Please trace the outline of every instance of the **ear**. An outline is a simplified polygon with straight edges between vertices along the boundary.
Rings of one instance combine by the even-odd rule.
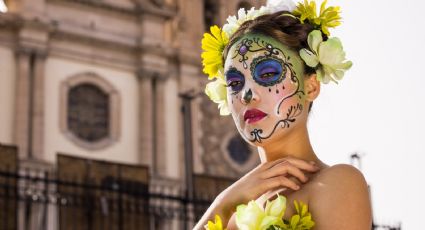
[[[311,74],[307,76],[305,76],[304,81],[304,87],[306,98],[307,101],[311,102],[315,100],[318,96],[320,92],[320,87],[321,87],[320,83],[317,79],[317,78],[316,74]]]

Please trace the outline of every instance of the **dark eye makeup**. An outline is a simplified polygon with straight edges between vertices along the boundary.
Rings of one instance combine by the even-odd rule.
[[[266,87],[274,85],[281,82],[285,78],[286,74],[286,70],[283,66],[283,61],[277,58],[261,56],[254,59],[251,64],[251,73],[254,80],[259,84]]]
[[[243,74],[235,68],[234,67],[230,67],[228,71],[226,71],[225,75],[227,87],[228,87],[235,93],[239,92],[243,87],[245,83],[245,78]]]

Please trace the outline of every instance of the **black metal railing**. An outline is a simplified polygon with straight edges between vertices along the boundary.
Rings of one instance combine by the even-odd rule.
[[[117,178],[109,178],[101,184],[93,184],[90,180],[80,181],[76,179],[64,180],[59,180],[46,171],[19,170],[19,172],[0,170],[0,230],[18,229],[57,230],[55,229],[76,230],[93,229],[97,230],[170,229],[166,226],[187,226],[188,221],[196,221],[193,211],[204,212],[213,198],[203,194],[201,198],[197,196],[192,200],[187,200],[184,190],[163,186],[151,186]]]

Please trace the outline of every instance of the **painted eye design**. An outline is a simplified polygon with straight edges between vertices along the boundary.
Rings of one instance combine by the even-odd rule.
[[[245,79],[242,73],[235,68],[233,67],[232,67],[225,73],[227,86],[228,87],[234,92],[232,93],[237,93],[242,90],[243,87],[245,83]]]
[[[272,57],[266,57],[262,56],[257,58],[252,61],[251,66],[251,73],[254,80],[259,84],[266,87],[271,86],[281,82],[285,78],[286,74],[286,70],[283,66],[283,61]]]

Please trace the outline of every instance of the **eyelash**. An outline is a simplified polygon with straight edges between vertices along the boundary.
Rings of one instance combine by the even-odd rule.
[[[269,73],[265,73],[259,76],[264,79],[266,78],[269,78],[274,76],[278,73],[276,72],[267,72]]]
[[[240,90],[234,90],[233,87],[240,85],[242,85],[242,81],[232,81],[225,86],[229,88],[234,92],[231,92],[232,95],[234,95],[240,92]]]

